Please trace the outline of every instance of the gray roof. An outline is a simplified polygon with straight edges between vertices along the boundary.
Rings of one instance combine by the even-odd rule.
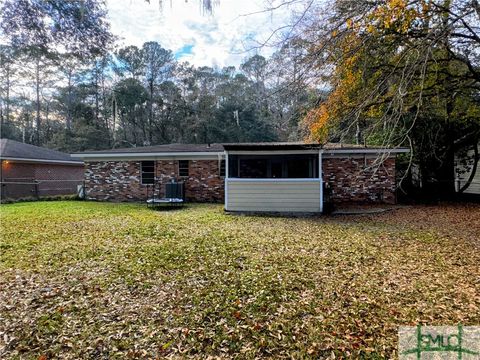
[[[319,149],[323,146],[318,143],[291,142],[290,142],[257,142],[253,143],[231,143],[223,144],[224,150],[245,150],[249,151],[264,150],[300,150]]]
[[[315,143],[293,142],[257,142],[255,143],[229,143],[221,144],[217,143],[209,144],[167,144],[151,146],[124,148],[94,151],[89,151],[73,154],[79,157],[86,154],[90,155],[129,154],[184,153],[209,152],[216,153],[231,150],[259,151],[264,150],[305,150],[320,149],[345,152],[350,150],[354,152],[370,152],[378,150],[395,150],[377,147],[349,144],[331,143],[323,144]],[[405,152],[404,150],[396,149],[397,152]]]
[[[127,153],[158,153],[181,152],[223,152],[224,150],[222,144],[215,143],[211,144],[183,144],[176,143],[172,144],[165,144],[159,145],[138,147],[124,148],[119,148],[106,150],[90,151],[86,151],[82,153],[95,154],[104,154]]]
[[[23,143],[8,139],[0,139],[0,158],[5,159],[20,159],[41,161],[42,159],[46,162],[52,161],[57,162],[77,162],[82,165],[82,160],[72,158],[70,154],[69,154],[54,150]]]
[[[403,152],[407,152],[409,149],[401,148],[396,149],[377,146],[367,146],[354,144],[332,143],[327,143],[323,144],[317,143],[293,142],[259,142],[255,143],[234,143],[222,144],[225,150],[259,151],[264,150],[266,151],[271,150],[317,150],[322,149],[327,151],[340,152],[338,151],[346,152],[350,151],[359,153],[363,151],[367,152],[382,151]]]

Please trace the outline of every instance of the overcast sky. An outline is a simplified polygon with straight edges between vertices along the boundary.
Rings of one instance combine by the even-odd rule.
[[[162,47],[172,50],[179,61],[187,61],[197,66],[217,66],[222,67],[228,65],[238,66],[245,58],[256,53],[268,56],[272,51],[271,47],[255,50],[258,41],[263,41],[271,35],[273,31],[288,22],[289,16],[289,8],[283,7],[273,12],[260,12],[270,6],[265,0],[220,0],[215,7],[213,15],[203,15],[198,0],[165,0],[161,11],[158,0],[153,0],[149,3],[143,0],[107,0],[112,32],[120,38],[119,45],[135,45],[140,46],[147,41],[157,41]],[[256,12],[261,13],[250,15],[245,15]]]

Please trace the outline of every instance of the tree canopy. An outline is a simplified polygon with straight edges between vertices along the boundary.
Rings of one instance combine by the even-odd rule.
[[[73,0],[69,1],[55,0],[3,0],[0,9],[0,29],[13,47],[22,49],[35,48],[44,52],[67,52],[80,57],[101,55],[107,52],[114,39],[110,31],[106,16],[105,2],[96,0]]]
[[[303,123],[308,130],[308,138],[321,141],[331,140],[371,144],[394,147],[407,146],[412,149],[412,163],[418,164],[425,182],[441,183],[443,191],[453,191],[454,178],[453,165],[455,152],[478,144],[480,139],[480,52],[480,14],[478,2],[462,0],[383,0],[365,2],[343,0],[313,8],[304,14],[296,33],[289,41],[301,45],[305,50],[303,58],[304,72],[328,86],[329,95],[308,113]]]
[[[412,150],[405,164],[405,177],[414,165],[424,184],[435,184],[434,189],[446,193],[453,192],[455,154],[465,154],[480,142],[480,8],[478,0],[337,0],[330,2],[303,0],[285,1],[277,6],[295,6],[290,24],[276,30],[274,35],[283,34],[283,41],[276,43],[276,51],[268,58],[257,55],[250,56],[237,68],[229,66],[223,68],[197,67],[177,60],[172,52],[156,42],[149,41],[140,46],[129,45],[112,50],[116,38],[110,33],[104,1],[4,0],[1,6],[0,27],[9,44],[0,46],[0,116],[3,136],[69,151],[178,142],[212,142],[290,140],[331,141],[392,147],[407,146]],[[202,1],[203,9],[211,12],[214,2]],[[468,163],[475,167],[479,157],[476,151]]]

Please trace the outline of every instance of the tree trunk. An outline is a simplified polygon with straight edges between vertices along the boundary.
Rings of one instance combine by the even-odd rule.
[[[6,104],[5,119],[7,124],[9,122],[10,106],[10,67],[11,66],[7,65],[6,72],[6,96],[5,100]],[[2,119],[3,121],[3,116]]]
[[[49,121],[49,112],[50,108],[49,103],[50,102],[46,101],[45,108],[45,139],[48,143],[49,139],[50,141],[51,129]]]
[[[71,109],[72,105],[72,71],[70,68],[68,71],[68,86],[67,103],[67,107],[66,126],[67,130],[70,134],[71,131],[72,119],[72,113]]]
[[[150,82],[150,94],[149,113],[148,132],[148,137],[149,145],[153,144],[152,143],[153,138],[152,135],[153,115],[153,90],[154,86],[153,79],[151,79]]]
[[[117,98],[113,97],[112,102],[112,120],[113,120],[111,128],[112,144],[115,145],[116,139],[116,135],[115,130],[116,126],[116,122],[117,108],[116,99]]]
[[[445,76],[443,83],[443,90],[446,96],[445,105],[445,154],[439,170],[439,177],[438,175],[440,196],[443,198],[452,198],[455,194],[455,131],[451,118],[454,107],[455,95],[450,87],[450,83]],[[451,7],[451,0],[445,0],[443,5],[445,10],[443,13],[443,25],[445,29],[449,28],[448,26],[450,15],[449,11]],[[450,29],[442,41],[443,50],[447,57],[447,67],[451,59],[449,48]]]
[[[35,79],[36,83],[35,85],[36,89],[36,120],[35,139],[35,143],[38,147],[40,144],[40,137],[41,117],[40,92],[40,62],[37,58],[36,63],[36,71],[35,75],[36,75]]]
[[[98,127],[99,123],[99,79],[98,69],[96,69],[95,74],[95,118],[95,126]]]

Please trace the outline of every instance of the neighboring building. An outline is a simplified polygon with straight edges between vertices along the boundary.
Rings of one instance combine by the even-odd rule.
[[[184,181],[186,200],[204,202],[225,202],[225,209],[229,211],[255,211],[322,212],[324,202],[327,197],[335,203],[348,202],[373,202],[396,203],[395,154],[409,151],[405,149],[389,149],[333,144],[326,145],[297,143],[240,143],[236,144],[213,144],[209,145],[177,144],[86,152],[72,155],[85,161],[85,189],[87,199],[118,201],[144,201],[155,192],[162,196],[165,184],[173,180]]]
[[[457,192],[461,190],[463,194],[480,195],[480,166],[478,158],[480,153],[480,145],[478,145],[477,150],[471,149],[473,150],[468,151],[465,158],[460,158],[456,157],[455,161],[456,189]]]
[[[0,139],[0,150],[1,170],[0,174],[1,186],[1,199],[12,199],[58,195],[76,194],[77,187],[83,183],[84,170],[82,161],[78,159],[74,159],[68,154],[7,139]]]

